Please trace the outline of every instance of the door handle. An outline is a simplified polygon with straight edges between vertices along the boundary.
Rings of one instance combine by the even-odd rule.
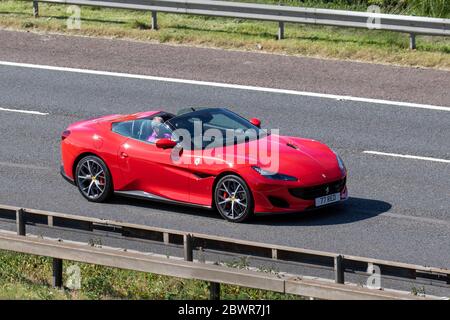
[[[120,155],[121,158],[127,158],[128,156],[128,154],[124,152],[121,152]]]

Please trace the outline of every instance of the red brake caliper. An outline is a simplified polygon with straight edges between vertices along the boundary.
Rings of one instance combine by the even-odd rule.
[[[223,196],[225,200],[227,197],[227,192],[224,191]],[[228,205],[226,202],[226,207]]]

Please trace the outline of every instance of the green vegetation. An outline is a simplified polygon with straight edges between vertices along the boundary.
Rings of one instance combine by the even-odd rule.
[[[181,44],[253,51],[259,51],[334,59],[339,59],[446,69],[450,70],[450,38],[421,36],[417,38],[417,50],[412,51],[408,49],[409,43],[408,35],[399,33],[382,31],[292,24],[286,24],[285,40],[276,41],[278,23],[243,20],[238,19],[166,14],[158,14],[159,31],[151,30],[149,12],[145,12],[87,7],[81,7],[81,29],[67,29],[68,6],[39,3],[40,17],[36,19],[32,17],[32,3],[27,1],[0,0],[0,28],[41,32],[52,32],[78,35],[128,39],[153,42]],[[308,0],[302,1],[282,0],[283,3],[360,10],[365,10],[368,4],[378,3],[383,5],[383,11],[390,12],[413,13],[428,12],[436,16],[443,15],[448,17],[450,1],[446,0],[398,0],[361,0],[357,1],[343,0],[330,1],[324,0]],[[275,0],[246,0],[252,2],[279,3]]]
[[[446,0],[230,0],[237,2],[244,2],[268,4],[280,4],[288,6],[297,6],[323,8],[362,11],[366,11],[369,6],[374,5],[378,5],[383,13],[410,15],[450,18],[450,1]]]
[[[208,283],[203,281],[186,280],[170,277],[106,267],[77,263],[66,261],[64,265],[64,284],[67,280],[66,271],[70,265],[78,265],[81,270],[81,290],[55,289],[50,286],[52,271],[51,259],[2,251],[0,251],[0,299],[208,299],[209,295]],[[299,299],[299,296],[287,295],[271,292],[228,285],[221,285],[221,298],[226,299]]]

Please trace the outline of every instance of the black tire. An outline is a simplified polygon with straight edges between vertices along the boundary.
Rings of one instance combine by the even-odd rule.
[[[105,202],[113,193],[112,177],[107,166],[103,160],[95,156],[86,156],[79,161],[75,170],[75,179],[78,189],[84,198],[89,201],[98,203]]]
[[[217,182],[214,192],[214,203],[217,210],[224,219],[231,222],[239,222],[248,221],[253,215],[253,199],[250,190],[244,180],[238,176],[230,174],[223,177]]]

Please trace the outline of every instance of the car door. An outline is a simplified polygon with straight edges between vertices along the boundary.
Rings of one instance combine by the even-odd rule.
[[[136,195],[143,195],[150,198],[171,200],[185,202],[189,202],[189,190],[188,167],[181,162],[174,161],[173,157],[178,153],[178,157],[180,152],[179,148],[169,149],[162,149],[157,147],[155,143],[138,140],[130,137],[126,142],[121,145],[118,156],[121,170],[124,177],[127,183],[122,191],[145,192],[146,194],[140,193]]]

